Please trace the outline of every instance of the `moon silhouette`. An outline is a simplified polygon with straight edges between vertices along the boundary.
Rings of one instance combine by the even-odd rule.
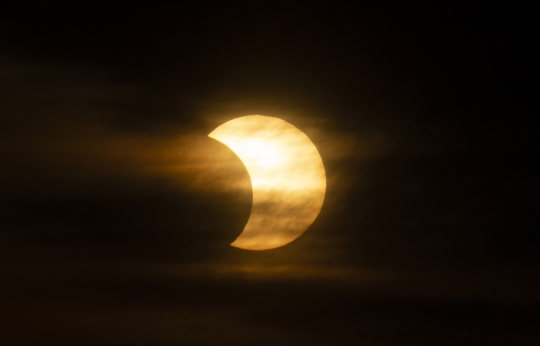
[[[267,250],[286,245],[300,236],[310,227],[320,212],[326,192],[326,178],[324,166],[320,154],[311,140],[298,128],[279,118],[257,115],[250,115],[231,120],[219,126],[208,135],[226,145],[238,156],[245,166],[251,179],[253,194],[253,200],[251,214],[243,231],[230,246],[251,250]]]

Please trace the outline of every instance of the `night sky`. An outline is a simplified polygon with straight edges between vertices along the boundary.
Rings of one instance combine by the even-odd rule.
[[[540,273],[538,144],[537,22],[534,8],[505,5],[348,5],[338,3],[291,5],[222,2],[194,7],[180,2],[49,2],[0,6],[0,345],[7,345],[468,345],[540,345]],[[251,213],[251,180],[241,160],[226,146],[206,136],[221,123],[251,113],[279,117],[304,131],[320,151],[327,174],[327,195],[319,217],[303,235],[284,247],[266,251],[243,250],[229,246],[242,231]]]

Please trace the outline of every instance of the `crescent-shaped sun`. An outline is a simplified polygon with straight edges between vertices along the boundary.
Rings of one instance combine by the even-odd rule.
[[[258,115],[251,115],[234,119],[221,125],[207,135],[225,144],[241,159],[250,176],[253,190],[253,202],[250,217],[242,233],[231,245],[239,248],[251,250],[267,250],[285,245],[297,238],[312,224],[320,212],[326,192],[326,178],[324,166],[320,155],[312,141],[299,129],[287,122],[278,118]]]

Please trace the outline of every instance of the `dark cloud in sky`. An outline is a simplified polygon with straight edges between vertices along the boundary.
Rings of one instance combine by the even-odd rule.
[[[536,61],[533,12],[525,8],[446,5],[341,6],[319,5],[300,6],[208,4],[195,7],[178,3],[92,2],[82,6],[55,1],[33,7],[2,5],[0,12],[0,299],[0,344],[5,345],[331,345],[419,345],[538,344],[539,268],[538,215],[537,142],[533,119],[538,112],[533,93],[534,65]],[[297,126],[311,138],[321,153],[328,176],[327,196],[321,213],[307,233],[285,247],[263,252],[243,251],[229,246],[246,224],[251,208],[250,177],[236,154],[206,135],[226,120],[249,114],[275,115]]]

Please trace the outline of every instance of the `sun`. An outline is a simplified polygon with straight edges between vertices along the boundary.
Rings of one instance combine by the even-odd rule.
[[[250,217],[242,233],[231,245],[239,248],[253,250],[267,250],[285,245],[297,238],[311,225],[318,215],[322,207],[326,191],[326,178],[324,166],[320,155],[312,141],[301,131],[291,124],[279,118],[255,115],[236,118],[223,124],[210,133],[209,136],[225,144],[241,159],[250,176],[253,190],[253,203]]]

